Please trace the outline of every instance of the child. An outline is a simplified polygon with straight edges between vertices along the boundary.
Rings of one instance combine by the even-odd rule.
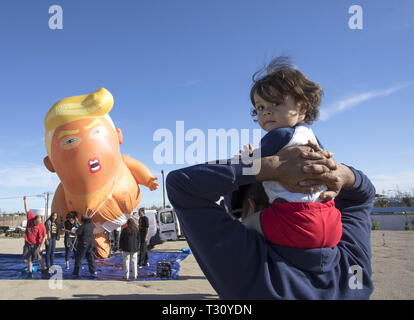
[[[250,93],[251,101],[254,106],[251,116],[257,116],[257,121],[263,130],[268,132],[262,139],[260,145],[261,157],[273,156],[279,151],[289,146],[306,145],[309,140],[317,144],[319,142],[309,125],[318,117],[318,107],[321,103],[322,89],[317,83],[311,81],[291,64],[288,57],[283,56],[272,60],[267,68],[267,74],[256,80],[259,71],[253,75],[254,83]],[[263,186],[272,206],[248,217],[244,223],[260,232],[270,243],[299,248],[330,248],[336,246],[342,235],[341,213],[335,206],[334,201],[322,201],[319,197],[322,192],[327,190],[327,186],[322,186],[319,191],[309,194],[291,193],[276,181],[264,181]]]

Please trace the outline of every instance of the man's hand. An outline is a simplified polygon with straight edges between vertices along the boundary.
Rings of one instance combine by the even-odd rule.
[[[329,172],[338,168],[335,161],[331,159],[332,153],[325,151],[314,152],[310,146],[296,146],[283,149],[274,156],[267,157],[253,161],[261,161],[260,167],[261,169],[258,175],[256,175],[256,181],[261,181],[272,180],[277,181],[282,184],[285,188],[292,192],[305,193],[312,193],[318,190],[323,183],[320,179],[318,172]],[[299,182],[306,179],[310,181],[305,185],[300,185]]]
[[[351,186],[355,180],[353,173],[348,167],[339,164],[332,158],[333,154],[328,151],[323,150],[309,141],[308,146],[301,146],[286,148],[276,154],[278,155],[259,159],[261,162],[261,171],[256,177],[256,181],[261,181],[272,180],[277,181],[290,191],[308,194],[318,191],[321,185],[327,185],[329,190],[322,193],[320,198],[327,201],[334,198],[344,186]]]
[[[24,203],[26,213],[27,215],[28,211],[30,211],[27,201],[27,197],[25,196],[23,197]]]
[[[337,163],[332,158],[333,154],[327,151],[322,150],[318,145],[314,144],[309,141],[308,145],[315,151],[311,153],[303,152],[302,155],[305,159],[320,160],[325,158],[335,163],[337,169],[332,170],[328,170],[325,166],[318,164],[307,165],[304,169],[307,173],[319,175],[318,179],[307,179],[299,182],[300,185],[305,186],[312,186],[322,181],[329,189],[320,195],[320,199],[327,201],[333,200],[339,193],[343,187],[349,187],[353,185],[355,181],[355,177],[352,171],[347,166]]]

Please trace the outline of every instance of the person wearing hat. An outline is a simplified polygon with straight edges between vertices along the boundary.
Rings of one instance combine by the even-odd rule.
[[[169,173],[166,179],[168,197],[177,214],[191,250],[206,277],[221,299],[368,299],[373,291],[370,237],[371,224],[370,215],[375,195],[375,188],[367,177],[360,171],[353,168],[336,162],[330,153],[313,146],[294,146],[279,151],[276,155],[254,160],[249,164],[228,162],[224,164],[206,163],[176,170]],[[326,185],[330,196],[335,197],[335,204],[342,214],[343,233],[338,245],[332,248],[314,248],[308,249],[285,246],[270,243],[258,232],[242,224],[245,219],[269,205],[266,201],[257,196],[261,192],[247,189],[236,207],[232,207],[232,201],[224,198],[225,207],[217,204],[220,197],[231,194],[244,186],[252,186],[263,181],[277,181],[291,192],[311,193],[318,189],[320,185]],[[245,174],[247,170],[258,164],[261,170],[256,174]],[[234,209],[239,209],[238,214],[239,219],[233,216]]]
[[[42,270],[42,274],[47,274],[48,270],[45,266],[44,262],[41,255],[42,249],[46,239],[46,230],[40,215],[35,215],[30,211],[27,200],[26,196],[24,196],[24,203],[25,209],[27,216],[27,224],[25,232],[25,242],[23,250],[23,256],[24,262],[28,264],[28,273],[27,278],[32,280],[33,276],[33,261],[38,260],[41,266]]]

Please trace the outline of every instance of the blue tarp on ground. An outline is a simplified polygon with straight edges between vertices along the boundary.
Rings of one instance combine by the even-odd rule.
[[[54,264],[60,267],[63,279],[69,279],[73,280],[77,279],[92,280],[90,279],[101,280],[121,280],[123,276],[123,257],[122,253],[118,252],[106,259],[96,259],[97,270],[98,276],[92,277],[89,272],[85,258],[83,262],[83,268],[80,272],[80,276],[76,277],[72,276],[74,261],[72,258],[70,261],[70,268],[66,271],[64,253],[55,253]],[[138,280],[169,280],[178,279],[180,267],[179,261],[183,260],[188,256],[189,252],[182,250],[185,252],[148,252],[149,260],[149,266],[138,269]],[[0,254],[0,279],[25,279],[27,275],[27,265],[23,263],[23,258],[21,254]],[[167,261],[171,262],[172,268],[172,273],[170,278],[161,278],[156,277],[157,261]],[[48,276],[42,276],[41,268],[36,260],[33,266],[33,279],[48,279],[53,273]],[[133,280],[131,271],[129,278]],[[53,274],[57,275],[56,270]]]

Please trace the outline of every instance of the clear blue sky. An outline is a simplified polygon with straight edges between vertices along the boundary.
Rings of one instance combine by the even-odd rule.
[[[0,5],[0,83],[2,120],[0,140],[0,198],[37,194],[55,189],[59,180],[43,167],[42,160],[45,155],[43,119],[48,109],[60,98],[89,93],[103,87],[112,92],[115,102],[111,115],[116,125],[123,130],[124,140],[121,151],[143,162],[159,177],[161,168],[168,172],[184,165],[156,165],[153,160],[153,151],[159,142],[153,141],[153,134],[159,127],[175,131],[175,121],[185,121],[185,129],[198,128],[207,133],[208,129],[257,129],[250,116],[249,90],[251,85],[251,75],[273,57],[283,54],[291,55],[299,69],[310,78],[323,86],[325,93],[321,107],[323,117],[314,124],[314,130],[327,149],[335,153],[336,159],[364,171],[371,178],[379,192],[395,189],[411,192],[414,188],[413,149],[414,89],[414,2],[409,0],[387,1],[345,0],[293,1],[241,1],[157,0],[153,1],[1,0]],[[49,30],[49,7],[55,3],[63,7],[63,30]],[[356,3],[363,8],[363,30],[350,30],[348,8]],[[144,189],[142,205],[162,204],[162,191],[150,192]],[[0,200],[0,208],[6,211],[23,210],[23,201],[19,200]],[[44,202],[39,198],[31,198],[31,207],[42,207]]]

